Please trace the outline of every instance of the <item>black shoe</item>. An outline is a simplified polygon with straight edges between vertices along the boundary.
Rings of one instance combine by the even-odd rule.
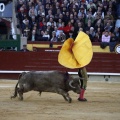
[[[82,98],[78,98],[78,101],[86,102],[88,100],[86,98],[80,99]]]

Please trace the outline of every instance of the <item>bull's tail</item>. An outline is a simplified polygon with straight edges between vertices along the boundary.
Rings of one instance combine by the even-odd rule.
[[[15,95],[11,96],[11,99],[14,98],[18,97],[17,96],[18,86],[18,82],[15,87],[14,94]]]
[[[18,97],[17,96],[18,90],[18,86],[20,78],[26,74],[26,72],[21,73],[18,77],[18,82],[15,87],[14,94],[15,95],[11,96],[11,99],[14,98]]]

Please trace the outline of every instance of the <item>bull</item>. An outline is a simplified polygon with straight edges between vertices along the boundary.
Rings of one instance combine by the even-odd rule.
[[[78,94],[80,93],[80,82],[79,78],[74,78],[69,74],[67,73],[69,72],[53,71],[31,71],[26,73],[25,72],[21,73],[19,77],[18,81],[15,87],[14,95],[10,97],[12,98],[10,99],[18,97],[17,96],[17,94],[19,95],[19,99],[22,100],[23,100],[23,93],[27,92],[32,90],[37,91],[40,93],[45,92],[51,92],[56,93],[62,95],[64,99],[70,103],[72,102],[71,96],[70,98],[68,91],[72,91]]]

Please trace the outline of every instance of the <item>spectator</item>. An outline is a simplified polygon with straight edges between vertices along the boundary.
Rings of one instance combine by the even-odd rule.
[[[90,27],[89,35],[91,42],[94,42],[95,34],[94,28],[92,27]]]
[[[94,21],[93,15],[92,17],[92,13],[89,13],[89,11],[85,19],[85,24],[87,24],[90,19],[91,23],[92,25]]]
[[[48,15],[47,13],[46,18],[47,22],[49,19],[51,21],[54,17],[52,14],[52,11],[50,10],[48,10]],[[52,19],[50,19],[51,17]]]
[[[76,27],[72,26],[70,31],[69,34],[70,38],[71,38],[75,39],[77,36],[75,29],[75,28]]]
[[[101,42],[101,38],[97,32],[95,33],[94,42]]]
[[[106,2],[105,6],[103,3],[103,9],[104,15],[107,15],[108,5]]]
[[[73,12],[74,18],[74,20],[77,21],[78,19],[78,15],[77,11],[75,11]]]
[[[23,4],[21,7],[24,9],[24,13],[27,14],[28,14],[28,9],[26,5],[27,4]]]
[[[65,22],[63,14],[60,13],[58,17],[59,20],[59,18],[64,22]]]
[[[16,8],[17,12],[18,12],[22,11],[20,10],[22,6],[24,3],[22,0],[18,0],[18,2]]]
[[[78,32],[83,31],[83,29],[84,28],[80,27]]]
[[[68,23],[69,20],[70,22],[70,18],[68,10],[63,17],[63,20],[66,26]]]
[[[40,12],[44,11],[44,7],[40,1],[37,1],[37,4],[35,5],[35,9],[37,12],[37,14]]]
[[[38,51],[36,47],[33,47],[33,52],[37,52]]]
[[[115,26],[119,28],[120,28],[120,16],[119,16],[115,23]]]
[[[58,40],[56,36],[56,32],[54,30],[52,33],[52,37],[50,41],[53,42],[58,42]]]
[[[63,21],[60,27],[58,27],[58,30],[60,30],[64,31],[65,27],[65,23]]]
[[[50,38],[50,34],[49,36],[48,31],[45,31],[42,37],[48,41],[49,41]]]
[[[115,46],[116,46],[118,41],[117,42],[117,38],[113,32],[111,35],[109,46],[110,50],[110,52],[114,52]]]
[[[116,37],[117,41],[120,42],[120,29],[117,27],[116,26],[113,32]]]
[[[51,38],[52,34],[51,27],[49,24],[45,30],[46,32],[47,30],[47,34],[49,34]]]
[[[86,25],[85,30],[88,30],[89,28],[89,31],[91,26],[92,28],[92,24],[90,19],[89,19],[87,24]]]
[[[33,17],[32,15],[30,23],[31,27],[32,30],[34,26],[35,23],[37,26],[37,21],[34,15]]]
[[[80,28],[84,28],[83,23],[78,20],[75,24],[75,31],[77,31],[76,33],[77,35]]]
[[[57,23],[58,21],[60,13],[61,15],[61,10],[59,8],[58,10],[57,8],[56,13],[54,16],[54,19]],[[60,19],[62,20],[61,17]]]
[[[48,16],[48,12],[50,7],[48,3],[44,4],[43,3],[44,7],[46,16],[47,14]]]
[[[67,11],[67,9],[65,5],[66,4],[61,4],[60,10],[61,9],[60,11],[59,9],[59,13],[62,13],[64,16]]]
[[[99,27],[98,27],[95,33],[94,42],[101,42],[102,32],[101,28]]]
[[[109,43],[110,41],[111,36],[110,35],[108,30],[106,30],[102,35],[102,39],[101,40],[102,42],[106,42]]]
[[[34,6],[32,6],[29,11],[29,13],[28,13],[31,18],[33,16],[31,15],[37,16],[37,11]]]
[[[63,22],[61,18],[59,18],[57,23],[57,27],[61,27],[62,26],[62,22]]]
[[[104,30],[106,31],[102,33],[102,36],[100,46],[102,49],[107,48],[105,47],[109,46],[110,40],[111,39],[111,35],[108,30]]]
[[[85,23],[85,16],[86,16],[84,8],[83,7],[81,8],[80,9],[78,13],[78,20],[83,23]]]
[[[103,27],[102,20],[100,18],[99,21],[98,19],[94,25],[93,23],[95,31],[98,31],[98,27],[100,29],[99,32],[101,32],[105,29]]]
[[[50,17],[48,23],[47,21],[47,26],[50,25],[51,27],[52,23],[54,23],[54,26],[56,26],[56,22],[54,21],[52,17]]]
[[[86,28],[85,32],[89,37],[90,32],[88,28],[87,30]]]
[[[108,21],[109,20],[110,20],[112,24],[114,20],[112,13],[111,15],[111,12],[107,11],[107,15],[105,15],[104,19],[104,23],[105,25]]]
[[[25,52],[30,51],[27,49],[27,45],[23,45],[23,49],[19,50]]]
[[[54,23],[52,21],[50,28],[50,32],[49,30],[50,35],[52,35],[52,31],[56,30],[55,29]],[[57,28],[57,27],[56,26],[56,28]]]
[[[20,9],[20,12],[18,12],[17,17],[19,21],[20,25],[21,25],[26,16],[26,14],[24,17],[25,12],[24,14],[24,8],[22,6]]]
[[[31,28],[31,26],[29,20],[26,18],[23,20],[22,29],[23,36],[29,37],[28,36],[30,32]]]
[[[62,32],[64,31],[60,31],[59,35],[57,37],[59,42],[64,42],[66,39],[66,35]]]
[[[118,3],[116,0],[109,1],[111,0],[98,0],[100,1],[94,0],[86,0],[88,1],[82,0],[56,0],[27,0],[29,1],[22,0],[18,0],[16,8],[16,10],[18,13],[17,17],[19,22],[19,25],[17,25],[21,30],[23,34],[26,25],[22,22],[24,21],[26,17],[29,21],[28,29],[26,31],[30,30],[30,33],[32,33],[33,29],[36,29],[36,33],[40,35],[41,31],[45,31],[47,30],[49,35],[51,39],[52,35],[52,31],[55,31],[53,27],[57,27],[57,31],[56,35],[62,30],[67,38],[69,37],[69,33],[74,34],[72,30],[71,32],[71,27],[74,26],[74,31],[77,33],[82,26],[83,30],[83,31],[90,35],[90,27],[94,27],[95,37],[95,41],[100,41],[101,35],[103,31],[107,28],[109,31],[114,33],[114,28],[116,27],[120,28],[119,21],[120,21],[117,13],[120,11]],[[37,24],[37,27],[34,26],[34,24]]]
[[[32,33],[28,36],[28,40],[35,41],[38,39],[38,34],[37,36],[36,30],[32,30]]]
[[[43,31],[47,29],[47,25],[45,24],[47,24],[45,18],[44,17],[39,21],[38,26],[38,30],[40,31],[44,30]]]
[[[81,5],[81,6],[78,12],[78,16],[81,16],[83,13],[85,16],[86,12],[86,9],[84,8],[87,8],[83,6],[85,5]]]
[[[70,21],[68,23],[64,28],[64,34],[65,32],[67,39],[69,35],[70,30],[71,32],[72,25]]]
[[[110,32],[111,31],[113,27],[110,23],[111,22],[107,22],[107,23],[104,27],[104,31],[106,29]]]
[[[89,8],[96,9],[96,6],[93,2],[93,0],[89,0],[89,3],[87,5],[87,10],[91,9]]]

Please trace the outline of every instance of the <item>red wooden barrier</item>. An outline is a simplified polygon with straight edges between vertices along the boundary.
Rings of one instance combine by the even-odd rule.
[[[48,51],[48,49],[43,49],[37,52],[22,52],[8,51],[10,52],[2,51],[0,53],[0,71],[4,70],[19,71],[27,71],[36,70],[43,71],[52,70],[56,70],[72,72],[76,72],[78,70],[76,69],[69,69],[62,66],[58,63],[57,59],[59,51],[54,49],[55,50]],[[114,73],[120,73],[120,54],[110,53],[94,53],[93,58],[91,62],[87,67],[87,71],[90,72],[97,72]],[[13,76],[9,74],[0,74],[0,78],[14,78],[14,76]],[[18,75],[18,73],[15,77],[15,79]]]

